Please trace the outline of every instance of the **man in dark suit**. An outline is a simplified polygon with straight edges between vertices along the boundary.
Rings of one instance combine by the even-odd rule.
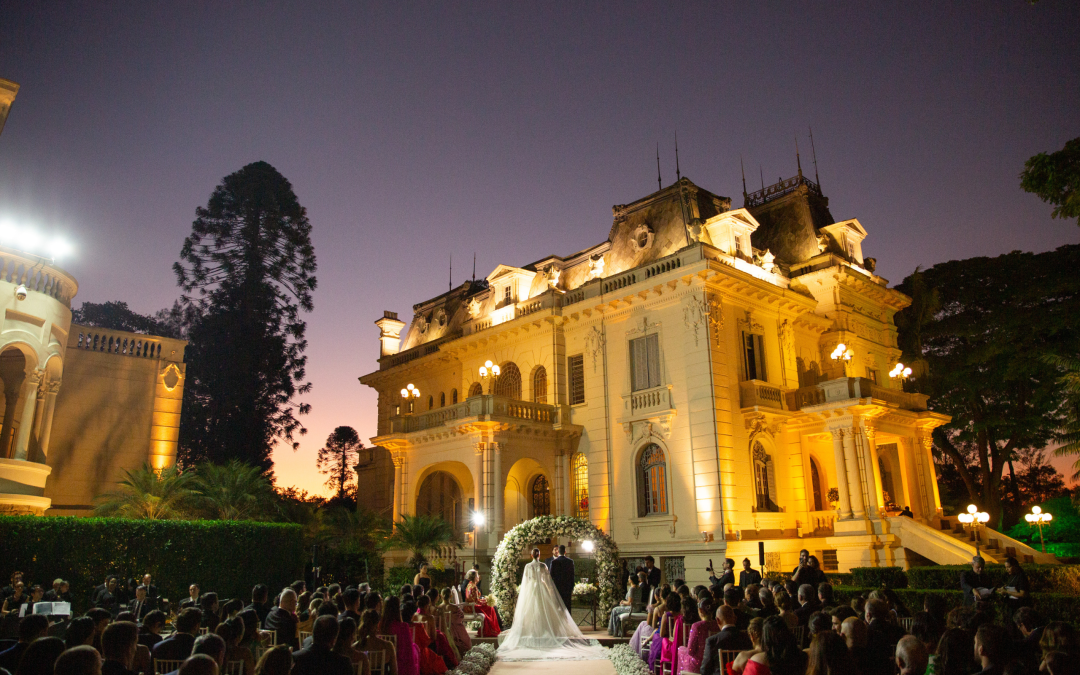
[[[0,653],[0,668],[6,668],[9,672],[15,673],[24,652],[34,640],[47,636],[49,625],[48,617],[43,614],[31,614],[22,618],[19,622],[18,631],[18,642],[7,650]]]
[[[201,611],[194,608],[189,608],[181,611],[176,620],[176,631],[173,635],[157,644],[152,650],[153,659],[168,660],[182,660],[190,656],[198,633],[201,621]]]
[[[575,568],[574,563],[570,558],[565,555],[565,546],[561,544],[558,548],[559,555],[552,562],[550,567],[552,580],[562,599],[567,611],[570,611],[573,590],[575,579]]]
[[[710,570],[710,581],[714,597],[722,593],[727,584],[735,585],[735,578],[733,569],[734,565],[734,559],[726,558],[723,562],[723,571],[721,576],[717,578],[714,571]]]
[[[721,630],[706,640],[703,658],[701,665],[701,675],[721,675],[720,651],[751,649],[752,645],[748,636],[736,628],[736,617],[734,609],[727,605],[721,605],[718,609],[716,615]]]
[[[141,622],[148,613],[156,608],[156,603],[148,598],[147,586],[140,585],[136,589],[136,595],[135,599],[131,605],[130,610],[135,616],[137,622]]]
[[[198,584],[192,583],[189,587],[189,596],[181,601],[179,605],[180,609],[185,609],[189,607],[194,607],[198,608],[200,605],[200,588]]]
[[[300,649],[297,632],[298,619],[295,613],[297,604],[297,595],[291,588],[287,588],[282,593],[279,600],[279,605],[270,611],[264,624],[264,630],[277,632],[277,645],[287,644],[295,650]]]
[[[806,626],[811,615],[821,609],[822,605],[818,598],[817,592],[814,587],[809,584],[802,584],[798,590],[798,599],[800,606],[794,612],[797,618],[799,626]]]
[[[332,616],[322,616],[315,620],[312,631],[312,642],[311,646],[294,653],[292,675],[352,675],[353,669],[349,658],[335,653],[333,649],[339,630],[338,620]]]
[[[266,585],[262,584],[257,584],[252,591],[252,602],[244,609],[251,609],[255,611],[258,617],[260,624],[264,624],[268,614],[272,610],[268,600],[268,589]]]
[[[356,623],[358,627],[361,622],[360,606],[361,602],[361,592],[355,588],[350,588],[342,593],[342,598],[345,609],[337,618],[339,622],[347,617],[352,618]]]
[[[749,558],[745,558],[742,562],[743,568],[739,575],[739,586],[745,593],[745,589],[754,584],[760,584],[762,579],[760,572],[753,569]]]
[[[554,545],[552,549],[552,556],[544,560],[544,563],[550,571],[552,562],[559,556],[559,549],[558,545]]]
[[[866,655],[867,659],[866,668],[867,675],[892,675],[894,671],[895,646],[906,632],[900,627],[890,622],[888,605],[884,601],[876,599],[867,600],[865,612],[868,620]]]
[[[645,571],[647,572],[649,586],[654,589],[659,587],[661,582],[661,570],[655,566],[655,559],[650,555],[644,558]]]
[[[144,617],[139,634],[138,643],[145,646],[151,650],[164,639],[159,635],[166,623],[166,615],[160,610],[153,610]]]

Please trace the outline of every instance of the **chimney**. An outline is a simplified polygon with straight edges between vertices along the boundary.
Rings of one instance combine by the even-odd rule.
[[[400,336],[401,331],[404,327],[405,323],[399,320],[396,312],[384,311],[384,316],[375,322],[380,330],[380,356],[385,356],[398,353],[401,341]]]
[[[12,105],[19,90],[19,85],[13,82],[4,79],[0,79],[0,133],[2,133],[11,105]]]

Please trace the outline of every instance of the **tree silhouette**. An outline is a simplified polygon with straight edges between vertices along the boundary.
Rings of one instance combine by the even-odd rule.
[[[339,426],[328,436],[325,446],[319,450],[316,464],[321,473],[329,476],[326,482],[326,486],[337,492],[338,498],[345,499],[349,493],[349,485],[355,474],[354,467],[358,461],[359,450],[364,447],[358,434],[351,426]]]

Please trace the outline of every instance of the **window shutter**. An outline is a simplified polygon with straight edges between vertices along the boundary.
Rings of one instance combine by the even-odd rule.
[[[648,352],[645,338],[639,338],[630,341],[631,373],[631,387],[632,391],[636,391],[644,389],[648,387],[649,378],[648,367]]]
[[[584,379],[583,355],[572,355],[568,359],[568,367],[570,382],[570,405],[577,405],[585,402]]]
[[[658,335],[654,334],[646,337],[646,343],[648,358],[647,364],[648,370],[648,388],[657,387],[661,385],[660,374],[660,364]]]

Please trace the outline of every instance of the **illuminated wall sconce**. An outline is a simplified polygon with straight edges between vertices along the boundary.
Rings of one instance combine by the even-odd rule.
[[[911,375],[912,371],[911,367],[906,367],[901,363],[897,363],[889,373],[889,378],[897,378],[906,379]]]

